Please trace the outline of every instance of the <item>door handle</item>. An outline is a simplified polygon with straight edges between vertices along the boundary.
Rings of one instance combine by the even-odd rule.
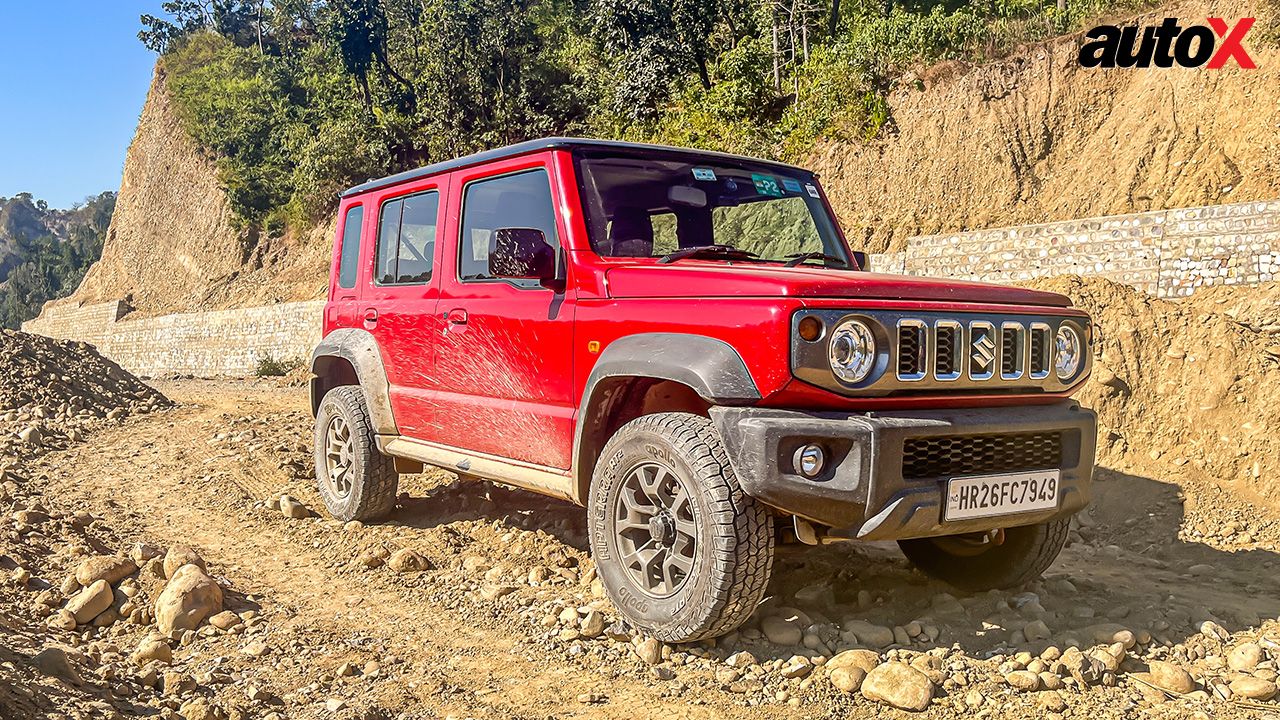
[[[448,312],[447,319],[450,325],[465,325],[468,321],[468,315],[466,309],[455,309]]]
[[[365,309],[363,320],[366,327],[371,327],[376,325],[379,315],[377,310],[373,308]]]

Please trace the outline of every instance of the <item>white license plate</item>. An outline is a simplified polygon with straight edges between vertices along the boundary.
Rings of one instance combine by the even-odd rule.
[[[950,521],[1020,513],[1058,508],[1060,470],[1050,470],[982,476],[951,478],[948,483],[944,520]]]

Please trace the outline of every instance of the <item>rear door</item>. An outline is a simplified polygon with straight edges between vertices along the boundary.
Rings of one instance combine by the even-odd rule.
[[[326,309],[326,332],[331,329],[355,327],[357,323],[359,264],[361,252],[361,240],[364,227],[365,209],[363,202],[358,201],[344,207],[341,212],[331,273],[330,303]]]
[[[487,263],[494,231],[500,228],[530,228],[539,230],[557,251],[561,274],[566,271],[560,248],[567,231],[556,209],[562,202],[552,181],[551,153],[542,153],[453,173],[449,213],[458,228],[449,239],[438,312],[444,323],[435,353],[438,384],[436,431],[442,444],[551,468],[566,469],[570,466],[574,408],[572,361],[574,298],[570,292],[545,288],[536,281],[493,278]]]
[[[435,384],[431,350],[441,324],[434,314],[439,294],[439,267],[445,187],[436,178],[427,183],[416,184],[410,189],[398,188],[378,198],[373,250],[368,278],[364,287],[361,320],[362,326],[375,336],[382,354],[390,390],[392,408],[400,433],[414,437],[432,437],[427,419],[433,414],[428,405],[427,394]]]

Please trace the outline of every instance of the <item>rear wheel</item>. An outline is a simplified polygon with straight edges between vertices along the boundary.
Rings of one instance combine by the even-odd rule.
[[[394,508],[399,476],[395,471],[392,458],[384,455],[377,449],[373,427],[363,393],[358,386],[340,386],[329,391],[321,401],[316,417],[315,438],[315,464],[319,492],[331,516],[341,520],[370,520],[383,517]]]
[[[639,418],[624,425],[607,443],[596,466],[589,501],[589,532],[597,571],[614,605],[640,630],[665,642],[687,642],[728,633],[747,619],[763,597],[771,570],[774,542],[772,515],[740,488],[715,429],[707,418],[685,413],[660,413]]]
[[[909,560],[923,572],[963,590],[980,591],[1017,587],[1037,578],[1051,565],[1065,545],[1069,524],[1069,517],[1042,524],[1004,529],[992,532],[899,541],[900,547]]]

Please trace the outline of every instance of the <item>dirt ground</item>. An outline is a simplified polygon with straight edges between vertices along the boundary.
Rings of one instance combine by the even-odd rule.
[[[1095,502],[1072,532],[1071,543],[1043,580],[1020,592],[962,595],[911,570],[892,544],[781,548],[769,600],[743,630],[717,642],[665,648],[656,665],[641,660],[637,640],[612,626],[594,639],[575,629],[591,609],[615,619],[590,566],[582,510],[569,504],[437,473],[403,478],[399,507],[384,523],[346,526],[323,517],[287,518],[271,505],[283,493],[321,510],[310,476],[310,419],[303,389],[258,382],[179,381],[155,383],[178,407],[127,418],[91,433],[84,442],[10,466],[14,497],[39,497],[50,517],[80,517],[78,537],[9,532],[0,541],[0,561],[11,560],[54,585],[87,554],[123,552],[133,543],[193,546],[226,589],[226,603],[249,627],[189,634],[177,644],[170,666],[197,681],[181,697],[146,689],[117,669],[149,629],[129,624],[56,633],[30,616],[30,590],[0,590],[0,675],[32,688],[33,696],[0,694],[0,717],[110,717],[144,715],[220,718],[590,718],[976,717],[981,718],[1280,717],[1275,701],[1249,709],[1211,687],[1232,672],[1224,659],[1234,646],[1254,640],[1266,651],[1254,675],[1273,677],[1280,650],[1280,585],[1276,571],[1280,518],[1191,476],[1148,477],[1100,469]],[[847,646],[839,634],[860,620],[901,633],[882,654],[926,667],[941,689],[926,713],[912,715],[836,690],[821,667],[786,678],[797,654],[819,662]],[[1103,681],[1038,692],[1018,692],[1003,679],[1010,669],[1072,646],[1107,645],[1126,628],[1138,641]],[[1160,658],[1185,666],[1206,689],[1170,701],[1138,680],[1147,662]],[[56,681],[29,670],[29,655],[56,641],[85,654],[82,684]],[[800,613],[822,648],[777,645],[760,632],[760,617]],[[1188,533],[1205,518],[1246,518],[1250,535],[1245,545],[1234,532]],[[379,561],[401,547],[416,551],[431,569],[398,573]],[[735,670],[726,661],[745,649],[760,663]]]

